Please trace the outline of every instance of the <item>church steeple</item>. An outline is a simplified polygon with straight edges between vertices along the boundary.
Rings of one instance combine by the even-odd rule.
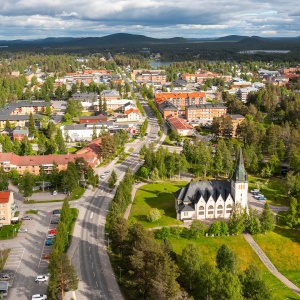
[[[242,150],[241,148],[239,154],[237,161],[236,167],[233,175],[232,180],[236,182],[242,182],[247,181],[247,174],[245,169],[243,157]]]

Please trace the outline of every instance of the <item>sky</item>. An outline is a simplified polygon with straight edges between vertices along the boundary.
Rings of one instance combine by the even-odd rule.
[[[232,35],[237,35],[270,37],[274,36],[287,37],[300,36],[300,7],[297,0],[229,0],[112,0],[0,0],[0,40],[27,39],[34,39],[50,37],[99,37],[117,33],[128,33],[145,35],[149,37],[160,38],[182,37],[189,38],[211,38]]]

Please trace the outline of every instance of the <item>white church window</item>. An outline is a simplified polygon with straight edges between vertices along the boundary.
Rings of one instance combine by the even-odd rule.
[[[199,209],[200,210],[204,210],[204,206],[200,206]]]
[[[223,212],[223,206],[222,205],[218,205],[217,210],[217,214],[222,214]]]
[[[208,215],[212,215],[214,212],[214,208],[211,204],[208,208]]]
[[[226,213],[231,213],[232,211],[232,205],[230,204],[229,203],[226,207]]]

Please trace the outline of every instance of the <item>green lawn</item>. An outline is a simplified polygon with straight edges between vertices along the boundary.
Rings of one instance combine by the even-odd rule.
[[[17,235],[18,231],[22,224],[21,220],[18,224],[12,225],[4,225],[4,226],[0,228],[0,240],[8,239],[12,238]]]
[[[285,180],[284,180],[277,178],[267,178],[269,179],[258,177],[248,175],[248,180],[249,190],[250,190],[258,188],[265,196],[266,197],[269,204],[279,206],[283,205],[284,206],[289,206],[289,201],[287,195],[288,195],[288,191]]]
[[[300,230],[291,229],[284,227],[280,227],[276,226],[275,230],[266,234],[262,234],[253,236],[255,240],[266,254],[279,271],[288,278],[295,284],[300,287]]]
[[[81,198],[84,193],[85,189],[83,187],[79,186],[75,188],[71,193],[70,200],[75,200]]]
[[[11,249],[3,249],[5,250],[0,250],[1,251],[0,260],[0,270],[3,270],[3,268],[5,264],[9,254],[10,250]]]
[[[68,147],[68,152],[70,153],[74,153],[79,149],[75,147],[70,147],[69,149]]]
[[[129,218],[129,222],[137,222],[142,224],[145,228],[149,228],[159,226],[182,225],[183,223],[176,219],[175,208],[175,201],[174,192],[175,192],[188,183],[181,181],[179,182],[167,182],[159,183],[147,184],[139,188],[136,193]],[[152,223],[147,220],[147,216],[152,208],[156,208],[160,211],[162,216],[160,220]]]
[[[27,214],[37,214],[38,212],[38,210],[30,209],[31,210],[27,210],[26,213]]]
[[[169,239],[173,247],[173,250],[178,254],[176,255],[181,255],[183,249],[187,243],[194,243],[198,248],[200,253],[203,260],[207,260],[215,264],[215,260],[217,251],[219,247],[223,244],[227,244],[231,250],[232,250],[237,254],[238,258],[238,272],[245,270],[249,265],[251,263],[258,267],[261,271],[263,278],[269,287],[273,294],[274,299],[278,300],[289,299],[300,299],[295,293],[288,288],[271,273],[267,269],[246,241],[242,235],[238,236],[210,237],[204,237],[197,239],[192,239],[190,240],[179,237],[171,236]]]

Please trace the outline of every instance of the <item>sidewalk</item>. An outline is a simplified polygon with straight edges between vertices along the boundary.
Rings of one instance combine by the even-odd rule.
[[[283,283],[297,294],[300,296],[300,288],[299,288],[293,283],[279,272],[266,255],[255,241],[251,235],[247,233],[244,234],[245,239],[256,253],[261,260],[271,273],[275,276]]]

